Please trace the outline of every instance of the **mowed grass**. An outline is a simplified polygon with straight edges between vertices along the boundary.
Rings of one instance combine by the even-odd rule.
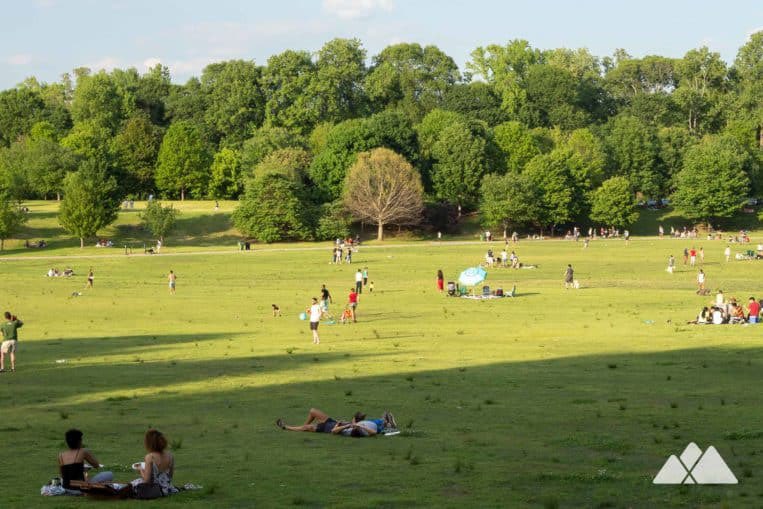
[[[680,252],[690,241],[647,239],[596,241],[585,251],[580,243],[559,241],[521,242],[514,248],[523,262],[538,265],[534,270],[491,269],[487,285],[518,288],[517,298],[483,302],[444,297],[435,290],[435,271],[441,267],[450,281],[464,268],[482,261],[488,244],[413,243],[361,247],[352,265],[329,265],[330,245],[304,244],[242,253],[220,242],[220,254],[190,254],[193,243],[152,256],[109,250],[110,258],[13,259],[32,250],[21,250],[0,259],[2,306],[23,318],[17,373],[0,375],[0,439],[5,457],[0,507],[85,507],[92,500],[39,497],[39,487],[56,474],[56,457],[66,429],[77,426],[101,461],[122,481],[135,477],[128,466],[143,457],[142,434],[152,425],[169,435],[176,457],[176,484],[200,483],[205,489],[153,503],[127,502],[120,506],[268,507],[759,507],[763,502],[763,399],[760,388],[763,351],[762,326],[685,326],[710,298],[695,296],[695,272],[681,265]],[[375,416],[391,409],[404,431],[400,436],[357,439],[281,431],[272,424],[279,417],[299,425],[312,405],[346,418],[359,408]],[[741,482],[734,486],[653,486],[650,481],[670,454],[679,454],[691,440],[703,449],[714,444]],[[312,346],[308,325],[297,318],[324,283],[332,290],[338,315],[358,268],[366,265],[377,290],[361,295],[357,325],[321,325],[321,345]],[[725,243],[698,241],[705,249],[708,284],[740,299],[762,295],[760,262],[721,262]],[[573,263],[581,290],[562,289],[565,264]],[[78,273],[73,279],[47,279],[47,268],[69,265]],[[168,295],[165,274],[172,268],[178,275],[177,296]],[[62,247],[47,250],[46,255],[81,253],[61,236]],[[670,253],[680,258],[676,275],[664,271]],[[84,290],[87,267],[95,267],[95,289]],[[270,304],[279,304],[283,317],[271,317]],[[105,252],[86,247],[86,256]]]

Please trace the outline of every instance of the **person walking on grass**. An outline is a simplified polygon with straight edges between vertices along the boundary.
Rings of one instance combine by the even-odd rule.
[[[311,330],[313,338],[313,344],[320,344],[320,339],[318,333],[318,327],[322,316],[324,312],[321,305],[318,302],[317,298],[313,297],[311,306],[308,308],[307,312],[309,315],[310,330]]]
[[[357,269],[357,270],[355,274],[355,292],[359,294],[362,293],[363,279],[363,277],[361,269]]]
[[[8,310],[4,314],[5,322],[0,327],[2,334],[3,340],[0,346],[0,373],[5,372],[5,357],[8,353],[10,357],[11,372],[15,372],[15,356],[17,348],[18,335],[17,330],[23,326],[23,322],[13,315]]]
[[[688,248],[684,248],[683,253],[683,264],[686,265],[687,265],[688,260],[689,256],[689,252]]]
[[[355,289],[351,288],[348,298],[348,306],[351,312],[352,319],[355,324],[356,322],[356,310],[358,303],[358,294]]]
[[[92,267],[90,267],[87,278],[86,287],[91,289],[93,288],[94,280],[94,272]]]
[[[570,263],[568,265],[565,271],[564,280],[564,285],[565,289],[574,288],[574,271]]]
[[[693,245],[689,252],[689,256],[690,258],[689,263],[691,267],[692,267],[696,266],[696,262],[697,252]]]
[[[668,261],[667,272],[671,274],[673,274],[675,269],[675,259],[672,253],[669,257]]]
[[[442,293],[444,290],[444,275],[442,270],[438,268],[437,275],[437,287],[438,291]]]
[[[174,296],[176,289],[176,281],[177,277],[175,273],[171,270],[170,270],[168,275],[168,279],[169,293]]]
[[[362,271],[362,275],[363,285],[364,287],[367,286],[368,282],[368,268],[366,267],[364,267]]]
[[[725,259],[727,263],[730,261],[731,251],[731,249],[729,245],[727,245],[724,251],[724,253]]]

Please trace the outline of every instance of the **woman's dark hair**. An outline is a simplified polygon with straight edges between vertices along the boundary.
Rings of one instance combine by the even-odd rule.
[[[360,411],[359,411],[355,413],[353,417],[356,422],[358,422],[363,420],[366,418],[366,414],[365,414]]]
[[[352,437],[362,437],[366,436],[362,430],[358,428],[353,428],[350,435]]]
[[[83,434],[80,430],[76,429],[69,429],[65,434],[65,439],[67,446],[71,449],[76,449],[81,447]]]
[[[442,270],[438,270],[437,272],[437,276],[439,279],[443,279],[444,277]]]
[[[162,453],[167,446],[167,440],[161,432],[155,429],[150,429],[145,433],[144,444],[146,449],[151,452],[157,452]]]

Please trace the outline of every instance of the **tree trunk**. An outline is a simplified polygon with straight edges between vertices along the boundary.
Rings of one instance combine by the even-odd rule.
[[[184,201],[185,192],[185,188],[183,187],[181,187],[181,201]]]
[[[1,239],[0,237],[0,251],[3,251],[4,247],[4,239]]]
[[[61,197],[59,192],[57,192],[56,195],[56,201],[60,201]]]
[[[84,238],[80,237],[80,247],[83,248],[84,248]]]
[[[383,239],[383,223],[380,222],[378,225],[377,236],[377,240],[382,241]]]

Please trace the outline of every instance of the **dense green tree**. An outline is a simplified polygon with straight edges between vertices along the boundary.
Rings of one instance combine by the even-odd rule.
[[[532,134],[530,130],[521,123],[516,121],[511,121],[499,125],[494,128],[494,137],[497,145],[504,154],[507,166],[507,170],[512,173],[519,173],[530,160],[541,153],[535,138]]]
[[[241,192],[243,188],[242,184],[241,165],[240,158],[237,152],[230,148],[224,147],[214,155],[210,170],[210,178],[208,192],[209,197],[217,199],[226,198],[236,198]]]
[[[610,125],[606,140],[606,144],[612,164],[611,174],[627,177],[635,191],[647,197],[657,197],[663,184],[660,174],[656,171],[658,151],[658,142],[654,129],[634,117],[624,116],[619,116],[614,118]]]
[[[623,177],[612,177],[606,181],[598,188],[592,194],[590,219],[603,225],[625,228],[636,222],[639,215],[636,205],[635,195],[627,178]]]
[[[125,98],[120,93],[112,77],[103,71],[95,74],[83,74],[78,78],[71,106],[71,113],[75,123],[87,123],[106,130],[111,134],[115,132],[128,112],[125,102]]]
[[[736,116],[748,121],[754,125],[754,131],[748,135],[755,136],[758,150],[763,150],[763,29],[750,35],[749,39],[739,50],[735,60],[733,70],[737,79],[737,88],[738,92]]]
[[[439,139],[442,132],[448,127],[456,123],[466,123],[467,119],[464,115],[453,111],[447,111],[439,109],[434,109],[424,117],[420,123],[415,126],[422,159],[432,159],[433,148]]]
[[[72,129],[65,137],[61,139],[60,144],[69,150],[81,159],[93,160],[99,165],[103,167],[110,167],[114,161],[114,156],[111,150],[112,134],[108,128],[94,122],[86,121],[76,123]]]
[[[387,47],[373,59],[373,64],[365,80],[365,90],[376,109],[394,108],[403,111],[411,120],[419,120],[429,111],[441,105],[445,92],[461,78],[454,60],[435,46],[426,46],[422,48],[418,43],[400,43]]]
[[[28,188],[36,195],[45,198],[54,196],[59,199],[62,192],[65,175],[77,169],[77,159],[71,152],[54,141],[46,138],[30,139],[26,144],[27,153],[25,160],[25,167]]]
[[[687,52],[682,59],[677,62],[678,85],[673,94],[676,103],[683,112],[684,116],[684,123],[692,134],[699,134],[708,132],[719,127],[723,119],[723,105],[722,96],[727,86],[727,69],[718,52],[712,52],[706,47],[701,47]]]
[[[369,138],[367,142],[368,148],[381,147],[387,147],[398,153],[413,163],[417,162],[419,155],[419,150],[417,136],[410,119],[401,111],[383,111],[367,118],[366,127]]]
[[[674,177],[683,168],[683,160],[686,150],[696,142],[696,138],[691,135],[686,127],[662,127],[657,133],[657,137],[659,145],[659,160],[662,172],[664,176],[667,187],[664,191],[672,191],[672,182]]]
[[[316,121],[338,122],[361,115],[365,112],[367,100],[362,87],[364,77],[366,73],[365,63],[366,53],[358,39],[341,39],[337,38],[326,43],[318,52],[317,56],[316,69],[307,92],[316,103],[317,113]]]
[[[186,121],[172,123],[163,139],[158,155],[155,176],[157,187],[168,196],[175,196],[179,195],[181,200],[185,199],[187,190],[194,198],[200,198],[206,195],[211,157],[196,128],[190,123]]]
[[[523,173],[538,192],[540,197],[538,201],[539,209],[537,225],[542,229],[546,226],[555,226],[571,222],[579,215],[584,205],[584,201],[578,188],[570,167],[571,151],[561,149],[555,150],[550,153],[537,156],[527,164]]]
[[[420,176],[402,156],[387,148],[377,148],[370,151],[358,154],[357,160],[349,170],[345,179],[342,197],[344,205],[356,219],[377,225],[377,240],[383,240],[384,226],[389,224],[408,225],[420,223],[423,206],[423,189]]]
[[[254,169],[254,177],[260,177],[270,173],[281,174],[298,183],[306,183],[308,170],[311,162],[311,157],[309,153],[303,149],[299,148],[286,148],[276,150],[263,159]]]
[[[268,243],[284,240],[305,240],[311,238],[309,209],[300,198],[303,191],[297,183],[283,175],[270,173],[258,178],[253,179],[247,184],[245,192],[233,214],[233,221],[236,228],[245,235],[260,241]]]
[[[362,118],[345,121],[333,126],[327,137],[324,149],[314,156],[310,169],[310,177],[325,201],[332,201],[338,199],[341,194],[343,184],[347,169],[354,163],[356,154],[369,148],[370,134],[368,130],[368,123]]]
[[[27,214],[21,210],[17,201],[5,193],[0,192],[0,251],[4,250],[4,241],[14,236],[21,228],[27,219]]]
[[[506,230],[539,223],[541,215],[540,205],[542,197],[539,190],[526,174],[509,173],[505,175],[489,174],[482,179],[480,210],[482,222],[489,227],[497,227]]]
[[[304,142],[302,138],[281,127],[264,126],[253,131],[251,137],[245,141],[241,149],[241,159],[242,167],[245,172],[251,172],[255,166],[265,159],[268,155],[277,150],[291,147],[298,148],[303,146]]]
[[[129,192],[125,194],[142,195],[150,193],[154,188],[154,173],[162,137],[161,130],[152,123],[147,114],[139,113],[125,121],[121,129],[113,139],[111,149],[122,176],[121,186]]]
[[[315,240],[333,240],[337,238],[347,238],[350,234],[350,227],[352,220],[350,214],[346,210],[341,200],[320,205],[318,222],[315,229]]]
[[[318,113],[315,97],[309,95],[308,90],[311,82],[315,77],[315,66],[309,52],[288,50],[283,53],[269,57],[262,79],[264,91],[266,95],[265,113],[266,125],[270,127],[281,127],[304,134],[309,133],[316,121]]]
[[[64,197],[59,210],[58,219],[63,228],[78,237],[80,241],[80,248],[84,247],[84,239],[95,236],[100,229],[107,226],[116,220],[120,204],[117,183],[113,177],[108,177],[105,170],[99,167],[92,161],[85,161],[80,166],[78,171],[70,173],[64,179]]]
[[[474,82],[470,83],[458,83],[445,89],[441,109],[459,113],[467,117],[485,122],[489,126],[495,126],[507,120],[507,116],[501,108],[501,99],[492,85],[482,82]]]
[[[485,151],[487,144],[485,139],[474,134],[466,124],[452,124],[441,132],[437,141],[432,148],[432,156],[435,161],[431,175],[433,190],[438,198],[454,204],[460,208],[474,206],[478,199],[481,180],[488,171],[488,162]]]
[[[676,175],[675,182],[676,190],[672,197],[673,204],[686,218],[708,222],[721,218],[727,218],[734,215],[746,201],[749,191],[750,179],[745,171],[750,161],[750,156],[736,140],[729,136],[706,136],[700,143],[689,148],[684,157],[683,169]]]
[[[588,192],[601,185],[605,178],[606,170],[606,154],[603,142],[586,127],[572,132],[560,143],[560,147],[571,152],[570,164],[572,173],[578,185],[584,192]]]
[[[204,68],[201,78],[201,86],[207,98],[206,104],[205,121],[212,129],[216,140],[222,140],[229,145],[238,145],[246,139],[253,129],[261,126],[264,119],[265,96],[260,86],[262,71],[253,61],[233,60],[210,64]]]
[[[574,129],[584,126],[589,120],[589,115],[582,109],[579,94],[579,82],[571,72],[561,68],[549,65],[536,64],[529,67],[524,82],[525,102],[519,110],[520,118],[527,124],[533,127],[551,127],[555,126],[565,129]]]
[[[0,146],[8,146],[23,135],[28,133],[35,123],[43,119],[45,104],[40,94],[28,88],[17,88],[0,92]]]
[[[149,200],[144,211],[140,215],[141,222],[144,228],[148,230],[163,243],[167,234],[171,231],[175,224],[179,211],[171,205],[165,207],[157,200]]]

